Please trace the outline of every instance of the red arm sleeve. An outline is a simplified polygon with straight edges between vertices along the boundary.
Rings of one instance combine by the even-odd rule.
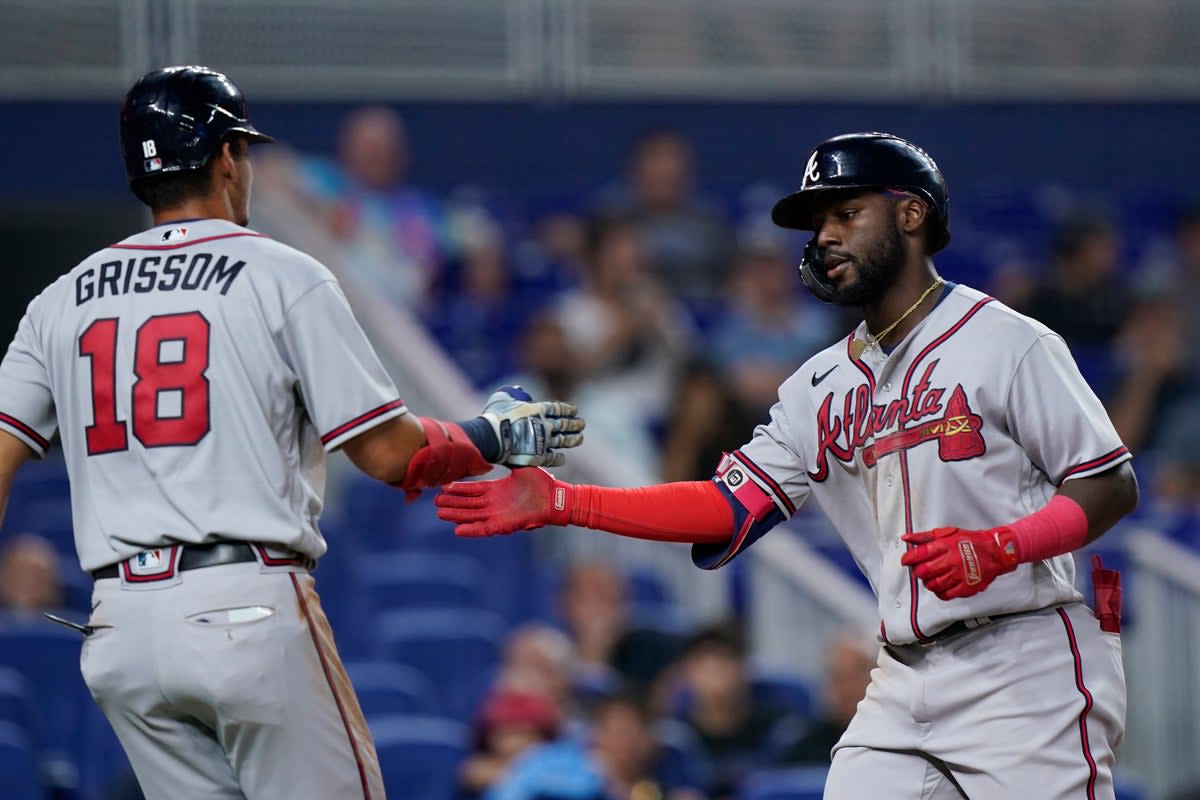
[[[636,538],[679,543],[725,543],[734,535],[734,514],[729,504],[712,481],[670,483],[654,486],[622,489],[589,485],[567,486],[569,494],[569,524],[605,531]]]

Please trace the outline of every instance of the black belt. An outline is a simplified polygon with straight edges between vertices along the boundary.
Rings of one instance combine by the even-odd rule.
[[[218,542],[208,544],[182,545],[177,568],[178,572],[226,564],[253,562],[259,560],[250,544],[242,542]],[[120,577],[120,563],[94,570],[91,574],[95,580],[107,579]]]
[[[957,620],[931,636],[915,643],[921,645],[928,645],[940,640],[985,627],[999,620],[1033,613],[1033,610],[991,615],[973,618],[976,624],[972,625],[964,620]]]

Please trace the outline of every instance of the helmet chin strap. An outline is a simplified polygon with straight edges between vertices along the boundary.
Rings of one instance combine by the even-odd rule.
[[[824,254],[815,237],[808,242],[804,250],[799,268],[801,279],[804,284],[816,298],[825,303],[832,303],[834,296],[834,285],[825,277]]]

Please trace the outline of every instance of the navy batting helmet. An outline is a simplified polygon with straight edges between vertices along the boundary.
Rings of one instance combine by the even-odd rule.
[[[929,243],[931,252],[938,252],[949,243],[949,193],[944,179],[935,162],[924,150],[905,140],[887,133],[850,133],[831,138],[817,145],[808,159],[801,189],[779,200],[772,210],[772,220],[782,227],[813,230],[812,216],[822,193],[831,190],[886,188],[902,189],[918,196],[928,204],[935,218]]]
[[[260,133],[248,120],[244,95],[225,75],[202,66],[173,66],[147,73],[131,88],[123,102],[120,118],[120,139],[127,176],[130,181],[170,173],[197,169],[206,165],[230,134],[239,134],[254,142],[273,142],[273,138]]]
[[[928,205],[931,215],[928,243],[929,253],[936,253],[949,243],[949,193],[944,179],[935,162],[923,149],[890,133],[846,133],[824,141],[813,150],[807,162],[801,188],[778,201],[772,209],[772,219],[778,226],[803,230],[813,230],[813,215],[823,195],[831,191],[853,189],[894,189],[908,192],[920,198]],[[815,239],[806,248],[801,266],[802,279],[817,297],[828,302],[833,298],[832,288],[815,265],[820,263],[821,255]]]

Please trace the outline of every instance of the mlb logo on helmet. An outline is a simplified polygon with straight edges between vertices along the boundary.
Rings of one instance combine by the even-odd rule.
[[[162,170],[162,159],[157,157],[145,160],[144,165],[144,172],[152,172]]]

